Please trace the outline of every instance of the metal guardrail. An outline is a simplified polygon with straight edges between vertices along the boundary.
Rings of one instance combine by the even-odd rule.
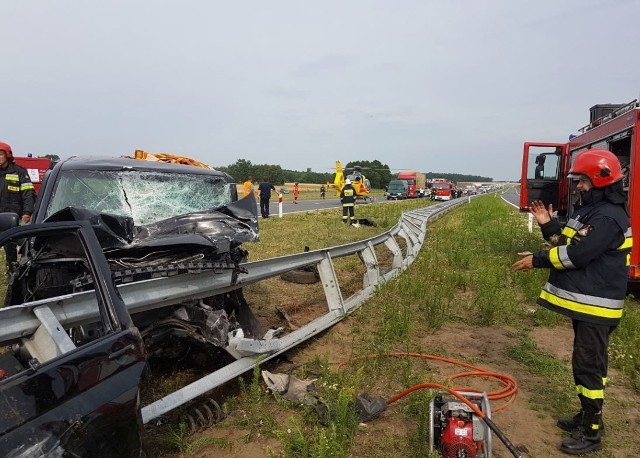
[[[317,265],[327,304],[327,313],[302,327],[282,337],[268,340],[250,339],[239,336],[231,338],[227,351],[240,359],[142,408],[142,422],[146,423],[251,370],[255,365],[269,360],[334,325],[359,307],[382,284],[401,273],[414,261],[424,242],[428,222],[465,203],[469,200],[462,198],[403,213],[398,223],[391,230],[366,240],[325,249],[244,264],[249,274],[240,276],[237,287],[272,277],[291,270],[313,264]],[[344,300],[332,261],[337,258],[354,254],[358,255],[366,270],[363,281],[363,289]],[[390,271],[381,273],[374,248],[378,245],[385,245],[393,255]],[[404,239],[406,246],[403,253],[395,237]]]
[[[465,203],[469,199],[461,198],[403,213],[396,225],[387,232],[365,240],[329,248],[242,264],[246,272],[239,275],[234,284],[231,271],[191,273],[119,285],[118,289],[131,315],[145,311],[221,294],[310,265],[317,266],[327,305],[327,313],[283,337],[266,340],[246,338],[239,333],[232,335],[225,350],[234,357],[235,361],[172,393],[142,408],[142,418],[145,423],[178,407],[252,369],[256,363],[266,361],[288,350],[337,323],[360,306],[382,284],[401,273],[414,261],[424,242],[427,222]],[[26,304],[0,309],[0,342],[30,337],[43,322],[37,311],[41,309],[50,310],[51,320],[68,329],[100,320],[93,290],[36,301]],[[362,289],[349,297],[343,298],[333,260],[348,255],[357,255],[365,267]],[[392,255],[391,268],[381,273],[375,250],[378,245],[384,245]],[[396,237],[402,238],[405,243],[404,250],[397,244]]]

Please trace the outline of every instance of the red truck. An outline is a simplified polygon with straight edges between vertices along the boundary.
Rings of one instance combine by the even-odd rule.
[[[456,184],[447,179],[437,178],[432,180],[431,185],[431,192],[432,200],[440,200],[444,201],[451,200],[456,198]]]
[[[631,217],[632,233],[640,235],[640,171],[637,175],[633,170],[640,162],[640,108],[637,99],[625,104],[599,104],[590,108],[590,123],[579,129],[577,134],[569,136],[569,141],[564,143],[542,142],[528,142],[524,143],[519,207],[521,211],[528,211],[528,204],[535,200],[542,200],[546,205],[553,204],[553,208],[558,211],[558,219],[565,220],[571,217],[575,198],[575,181],[566,177],[577,154],[591,148],[606,149],[618,156],[624,175],[623,182]],[[636,244],[632,249],[630,261],[630,281],[635,283],[640,282],[640,244]]]
[[[35,158],[29,155],[30,156],[24,157],[14,156],[14,160],[16,164],[22,167],[27,171],[35,189],[36,195],[40,190],[40,186],[46,172],[50,167],[52,163],[51,159],[47,158]]]
[[[412,198],[423,197],[422,190],[423,193],[426,188],[426,175],[422,173],[415,171],[402,171],[397,174],[397,180],[406,180],[409,185],[408,197]]]

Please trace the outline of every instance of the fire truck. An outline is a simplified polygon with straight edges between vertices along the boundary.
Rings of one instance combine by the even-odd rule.
[[[632,166],[637,166],[640,160],[640,107],[637,99],[625,104],[599,104],[590,108],[590,122],[569,137],[569,141],[565,143],[539,142],[528,142],[524,143],[519,207],[521,211],[528,211],[529,204],[535,200],[542,200],[547,207],[551,203],[560,220],[565,221],[571,216],[576,197],[576,181],[566,177],[577,154],[591,148],[606,149],[618,156],[624,176],[623,182],[631,217],[632,232],[640,235],[640,174],[632,173]],[[636,244],[632,250],[630,262],[630,282],[640,282],[640,244]]]
[[[397,180],[405,180],[409,183],[408,197],[413,198],[422,197],[421,193],[426,187],[426,175],[422,173],[415,171],[402,171],[397,174]]]
[[[432,180],[431,185],[431,194],[433,200],[438,200],[445,201],[450,200],[456,197],[455,192],[456,187],[454,183],[447,179],[441,178],[437,178]]]
[[[15,163],[26,170],[34,186],[36,194],[39,194],[41,183],[47,170],[51,167],[52,162],[51,159],[41,157],[35,158],[30,154],[26,157],[14,156]]]

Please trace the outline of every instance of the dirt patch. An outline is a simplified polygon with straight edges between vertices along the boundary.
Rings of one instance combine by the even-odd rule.
[[[554,355],[558,360],[570,362],[571,358],[573,339],[573,332],[572,327],[568,326],[559,326],[551,328],[545,327],[536,327],[529,333],[529,337],[534,341],[539,349],[545,352]]]
[[[567,436],[555,426],[556,419],[547,412],[534,410],[530,401],[536,388],[547,385],[548,381],[530,374],[522,366],[505,356],[505,349],[518,343],[515,333],[507,328],[483,327],[479,328],[452,324],[444,327],[423,342],[427,345],[439,345],[446,339],[455,341],[455,350],[451,352],[453,358],[471,362],[486,369],[504,373],[515,378],[520,386],[516,401],[505,409],[494,414],[492,419],[516,446],[524,445],[529,452],[524,456],[535,457],[563,457],[567,456],[558,450],[559,443]],[[640,429],[638,406],[640,399],[638,395],[620,384],[622,381],[616,371],[611,370],[610,383],[607,389],[607,401],[605,405],[606,433],[603,451],[590,455],[597,457],[636,457],[640,444],[640,438],[627,432]],[[567,325],[553,328],[535,328],[529,335],[539,348],[570,364],[573,335],[571,327]],[[496,458],[513,456],[494,435],[493,450]],[[492,402],[492,410],[501,404]]]
[[[505,350],[520,343],[518,330],[507,327],[481,327],[451,322],[434,332],[426,332],[415,344],[417,348],[431,349],[441,355],[513,377],[520,389],[514,402],[501,411],[504,400],[492,400],[493,420],[513,444],[528,451],[522,456],[554,458],[567,456],[559,451],[559,443],[568,436],[555,426],[554,406],[545,402],[544,393],[551,382],[543,377],[532,375],[524,366],[508,357]],[[611,369],[604,415],[607,430],[602,451],[589,455],[595,458],[619,458],[636,456],[640,446],[640,437],[628,432],[640,430],[640,396],[628,389],[624,379]],[[275,306],[284,308],[290,316],[292,325],[301,326],[326,312],[321,285],[295,285],[275,279],[269,284],[247,288],[247,296],[257,305],[256,314],[265,326],[288,326],[272,312]],[[352,457],[372,457],[395,456],[393,452],[407,447],[408,438],[413,437],[418,426],[402,412],[409,401],[404,398],[390,406],[380,418],[359,426],[351,453]],[[359,331],[357,319],[346,319],[287,353],[284,362],[269,366],[270,372],[287,372],[317,357],[327,360],[331,369],[338,370],[338,365],[349,358]],[[190,457],[214,456],[223,458],[280,456],[281,442],[273,436],[264,435],[247,440],[248,430],[232,425],[241,418],[242,412],[232,412],[225,421],[194,436],[194,440],[220,439],[230,444],[230,448],[206,445],[193,452],[171,456]],[[535,327],[528,331],[528,337],[535,342],[538,349],[553,356],[569,369],[573,337],[571,324],[567,321],[553,328]],[[432,361],[417,364],[414,374],[425,382],[446,383],[449,376],[467,369]],[[457,388],[473,388],[489,392],[503,388],[497,381],[480,378],[461,378],[451,383]],[[300,416],[301,412],[284,407],[274,401],[267,408],[283,429],[291,416]],[[493,458],[507,458],[513,456],[494,434],[493,441]],[[396,394],[388,385],[377,386],[380,392],[369,392],[374,396],[390,397]],[[293,294],[297,298],[293,305],[285,299]]]

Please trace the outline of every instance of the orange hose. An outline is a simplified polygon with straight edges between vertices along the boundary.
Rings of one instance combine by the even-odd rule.
[[[488,400],[493,400],[506,399],[505,403],[492,411],[497,412],[504,409],[514,401],[518,390],[517,382],[511,377],[507,375],[495,372],[487,371],[482,368],[460,361],[433,355],[409,352],[393,352],[386,355],[396,357],[412,357],[424,359],[433,360],[456,365],[471,369],[470,371],[457,373],[450,376],[447,380],[453,380],[464,377],[478,377],[495,379],[504,386],[502,389],[487,393]],[[422,383],[410,387],[390,398],[385,402],[389,405],[395,402],[414,391],[426,388],[437,388],[448,392],[463,402],[475,411],[474,412],[482,418],[486,417],[479,409],[459,393],[463,391],[474,392],[481,392],[477,389],[464,387],[448,388],[443,385],[434,383]],[[367,359],[372,359],[380,356],[375,354],[365,356],[343,361],[338,366],[339,369],[352,362]]]

